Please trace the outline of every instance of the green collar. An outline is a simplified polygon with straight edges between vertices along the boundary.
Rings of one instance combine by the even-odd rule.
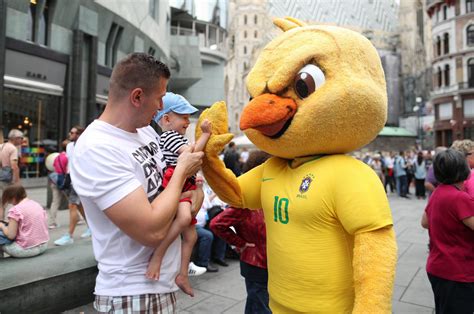
[[[319,154],[321,155],[308,156],[302,157],[298,157],[288,161],[288,164],[290,168],[294,169],[308,162],[310,162],[321,158],[327,155],[325,154]]]

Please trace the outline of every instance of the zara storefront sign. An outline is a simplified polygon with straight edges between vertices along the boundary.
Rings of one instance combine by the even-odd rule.
[[[37,79],[44,81],[47,81],[47,76],[45,74],[32,72],[33,71],[27,71],[26,73],[26,77],[30,78]]]
[[[13,50],[6,49],[5,74],[5,86],[12,88],[53,95],[62,96],[66,73],[66,64],[36,56]]]

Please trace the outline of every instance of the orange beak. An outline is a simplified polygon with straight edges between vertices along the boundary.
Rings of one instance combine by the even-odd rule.
[[[256,129],[266,136],[271,137],[278,137],[288,127],[292,117],[295,115],[297,109],[297,105],[293,99],[289,98],[285,98],[272,94],[267,93],[254,98],[243,110],[240,122],[240,127],[242,131],[251,128]]]

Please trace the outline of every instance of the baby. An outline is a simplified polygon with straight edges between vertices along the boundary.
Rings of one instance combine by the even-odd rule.
[[[178,156],[189,144],[188,140],[184,136],[189,125],[189,116],[199,110],[193,107],[183,96],[168,92],[163,98],[163,109],[157,113],[155,120],[163,130],[163,134],[161,135],[159,145],[161,149],[167,166],[164,175],[162,187],[165,188],[170,180],[177,162]],[[168,247],[176,238],[181,233],[183,237],[181,252],[181,262],[180,271],[175,280],[176,283],[187,295],[194,296],[188,277],[188,266],[194,245],[196,241],[197,237],[196,231],[194,226],[195,220],[191,215],[191,209],[192,203],[190,198],[184,198],[180,200],[175,220],[173,222],[167,235],[160,245],[156,249],[151,258],[149,263],[146,275],[148,278],[158,280],[162,260]],[[202,151],[204,148],[211,134],[211,125],[209,121],[205,120],[201,125],[202,135],[195,144],[194,151]],[[191,177],[186,180],[183,188],[183,192],[196,189],[195,177]]]

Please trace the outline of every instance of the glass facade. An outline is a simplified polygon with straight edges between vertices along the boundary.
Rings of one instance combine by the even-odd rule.
[[[10,130],[15,128],[23,131],[25,137],[21,148],[20,167],[22,177],[30,177],[43,176],[47,174],[44,164],[44,158],[49,153],[58,151],[58,143],[62,140],[59,133],[60,117],[59,113],[62,100],[61,96],[56,96],[9,88],[5,88],[4,93],[4,98],[5,106],[3,114],[3,134],[6,139]]]

